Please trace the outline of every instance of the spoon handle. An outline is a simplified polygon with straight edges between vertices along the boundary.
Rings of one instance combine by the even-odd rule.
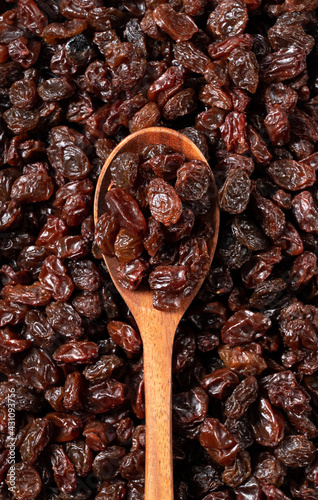
[[[157,330],[149,340],[144,343],[144,370],[145,392],[146,430],[146,465],[145,488],[145,500],[173,500],[172,434],[172,408],[171,369],[173,338],[174,332],[170,335],[157,325]]]

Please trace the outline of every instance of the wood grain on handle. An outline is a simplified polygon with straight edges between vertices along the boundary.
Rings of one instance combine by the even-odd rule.
[[[164,317],[154,314],[139,316],[137,321],[144,339],[143,345],[145,393],[146,429],[146,466],[145,489],[145,500],[173,500],[172,438],[172,424],[171,419],[172,403],[171,382],[172,354],[174,335],[176,327],[176,322],[170,314],[166,313]],[[145,328],[149,332],[146,335]]]
[[[144,360],[145,386],[146,432],[146,463],[145,500],[173,500],[172,444],[171,403],[171,354],[158,352],[158,357],[154,356],[154,350],[145,348],[144,353]]]

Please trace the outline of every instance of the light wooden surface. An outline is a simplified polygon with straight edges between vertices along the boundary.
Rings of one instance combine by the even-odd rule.
[[[171,383],[171,367],[173,340],[178,323],[200,288],[204,280],[200,280],[191,295],[185,299],[181,308],[174,312],[164,312],[154,309],[152,303],[152,292],[145,288],[134,291],[125,290],[118,282],[116,275],[117,259],[104,256],[110,275],[116,287],[131,311],[137,323],[143,342],[144,375],[145,387],[146,439],[146,457],[145,500],[173,500],[172,441],[172,429],[171,408],[172,404]],[[145,146],[156,144],[164,144],[181,153],[185,154],[189,160],[196,159],[206,162],[205,158],[198,148],[186,137],[171,129],[155,127],[145,129],[130,135],[117,146],[108,158],[100,174],[96,189],[94,204],[94,218],[96,223],[98,217],[106,211],[105,196],[110,183],[110,173],[108,167],[119,152],[128,152],[140,153]],[[212,202],[212,206],[207,218],[214,230],[214,235],[209,244],[210,264],[212,261],[216,246],[219,228],[219,210],[217,205],[216,186],[211,172],[212,181],[210,191]]]

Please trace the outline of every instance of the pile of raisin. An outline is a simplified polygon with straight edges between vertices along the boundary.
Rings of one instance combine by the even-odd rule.
[[[100,250],[107,256],[116,256],[120,264],[116,268],[118,281],[125,289],[136,290],[144,278],[148,276],[148,283],[153,293],[153,304],[156,309],[167,311],[179,309],[183,299],[191,293],[200,279],[204,278],[210,267],[210,261],[207,241],[213,234],[213,228],[201,217],[210,209],[211,201],[207,192],[211,181],[210,169],[207,163],[197,160],[190,161],[182,154],[172,150],[163,144],[157,144],[145,147],[140,153],[119,153],[109,166],[111,174],[111,186],[106,195],[105,200],[107,211],[99,217],[95,230],[95,240]],[[193,206],[197,201],[201,202],[195,214],[187,205]]]
[[[194,141],[210,164],[218,186],[221,223],[217,251],[202,288],[181,321],[175,337],[173,357],[173,447],[175,500],[316,500],[318,495],[318,188],[316,177],[318,160],[318,0],[0,0],[0,492],[0,500],[140,500],[144,499],[145,418],[142,343],[134,318],[112,284],[102,257],[119,228],[111,217],[105,221],[110,239],[100,242],[100,231],[94,227],[92,202],[97,179],[107,157],[127,134],[155,125],[176,129]],[[151,252],[159,242],[153,265],[171,265],[175,258],[179,219],[197,217],[209,208],[206,194],[194,200],[187,200],[167,244],[157,240],[159,223],[166,232],[168,227],[160,220],[126,220],[117,250],[124,254],[127,234],[140,238],[128,224],[141,224]],[[136,183],[134,163],[123,173],[121,164],[114,164],[114,193],[130,193],[145,214],[152,185],[173,185],[166,162],[157,164],[153,157],[175,153],[149,150],[143,160],[143,181]],[[206,228],[203,223],[184,238],[184,261],[188,261],[191,237],[201,239]],[[139,262],[136,274],[143,273],[144,264]]]

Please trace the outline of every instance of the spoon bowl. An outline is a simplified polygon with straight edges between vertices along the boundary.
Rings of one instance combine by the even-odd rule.
[[[154,308],[152,301],[152,292],[149,288],[143,287],[134,291],[127,290],[118,282],[116,270],[118,262],[116,257],[104,257],[111,279],[133,315],[138,326],[143,343],[146,431],[146,457],[145,500],[173,500],[172,441],[172,429],[171,408],[172,404],[171,387],[171,366],[173,342],[176,329],[182,317],[202,285],[204,278],[199,281],[190,295],[184,298],[179,309],[172,311],[161,311]],[[182,134],[171,129],[160,127],[152,127],[133,133],[126,138],[115,148],[107,159],[99,176],[96,189],[94,203],[94,216],[95,222],[106,210],[105,195],[111,184],[111,176],[109,166],[118,154],[128,152],[140,154],[145,147],[157,144],[164,144],[179,153],[183,153],[189,160],[199,160],[207,163],[206,159],[202,153],[192,141]],[[217,203],[217,190],[213,176],[211,171],[210,195],[211,201],[211,207],[206,217],[213,229],[213,237],[207,242],[211,264],[216,247],[219,229],[219,209]]]

